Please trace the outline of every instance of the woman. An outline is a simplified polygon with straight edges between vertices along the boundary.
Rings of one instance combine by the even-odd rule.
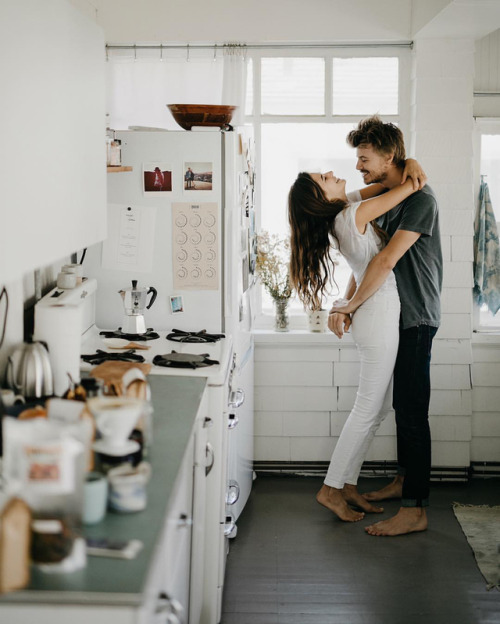
[[[385,189],[380,185],[374,184],[347,196],[345,192],[345,180],[336,177],[330,172],[326,174],[312,173],[300,173],[289,193],[289,221],[291,229],[291,251],[290,274],[291,284],[306,307],[319,310],[324,295],[333,276],[334,266],[330,253],[332,245],[345,257],[353,272],[346,292],[346,298],[350,298],[361,281],[368,264],[386,242],[387,236],[377,225],[375,220],[408,197],[416,189],[409,177],[402,185],[379,195]],[[360,470],[368,448],[382,419],[380,412],[392,375],[398,348],[400,304],[395,277],[392,271],[382,287],[358,309],[352,319],[352,333],[360,358],[360,378],[355,404],[344,426],[334,451],[324,484],[317,495],[318,502],[334,512],[341,520],[353,522],[363,519],[364,514],[351,508],[349,503],[367,512],[383,512],[382,508],[373,506],[358,493],[356,486]]]

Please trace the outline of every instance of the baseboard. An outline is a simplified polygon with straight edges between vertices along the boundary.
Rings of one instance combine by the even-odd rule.
[[[283,461],[254,461],[254,471],[258,474],[273,474],[311,476],[323,477],[326,473],[330,462],[314,461],[287,462]],[[471,476],[479,476],[479,474],[473,474],[470,467],[445,467],[440,466],[431,468],[431,482],[460,481],[468,481]],[[363,463],[360,476],[365,477],[394,477],[397,472],[397,463],[394,461],[369,461]],[[498,474],[500,474],[500,462],[497,466]],[[484,463],[481,463],[481,468],[484,468]]]

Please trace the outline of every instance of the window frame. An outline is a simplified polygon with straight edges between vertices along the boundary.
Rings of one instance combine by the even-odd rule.
[[[480,118],[478,116],[475,120],[474,145],[474,161],[475,165],[474,170],[474,223],[478,206],[478,202],[481,179],[481,157],[482,145],[481,143],[483,135],[498,135],[500,139],[500,117],[496,118]],[[473,332],[476,334],[500,334],[500,314],[496,323],[492,325],[481,325],[480,308],[474,299],[472,290],[471,288]],[[500,221],[497,221],[497,228],[500,233]],[[474,229],[471,236],[474,238]]]
[[[398,97],[399,102],[397,115],[382,115],[384,121],[395,123],[400,127],[406,139],[407,154],[412,153],[413,138],[410,132],[412,73],[412,51],[410,46],[396,47],[381,44],[351,47],[326,46],[322,47],[282,47],[275,49],[266,48],[249,50],[248,57],[252,59],[253,75],[253,111],[245,116],[245,123],[253,125],[256,149],[255,154],[255,165],[257,174],[261,170],[262,125],[266,123],[351,123],[355,125],[362,119],[376,112],[359,115],[335,115],[332,111],[332,78],[333,58],[394,57],[399,58]],[[261,59],[271,57],[324,57],[325,85],[325,115],[265,115],[261,113]],[[256,313],[255,328],[260,329],[272,329],[274,321],[273,309],[262,307],[262,288],[256,288]],[[290,316],[290,329],[307,329],[307,319],[304,311],[291,311]],[[262,206],[262,197],[261,176],[257,175],[255,189],[256,206]],[[261,231],[261,214],[259,209],[256,214],[256,230]]]

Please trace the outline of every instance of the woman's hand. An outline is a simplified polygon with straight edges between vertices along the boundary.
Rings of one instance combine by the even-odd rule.
[[[351,323],[351,316],[348,314],[339,313],[330,311],[328,319],[328,327],[338,338],[342,338],[343,334],[349,330]]]
[[[409,177],[413,184],[414,191],[422,189],[425,185],[427,181],[427,176],[423,170],[418,162],[414,159],[408,158],[405,163],[405,167],[403,171],[402,179],[401,184],[404,184]]]

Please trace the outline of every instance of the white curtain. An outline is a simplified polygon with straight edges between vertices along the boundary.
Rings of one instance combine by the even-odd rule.
[[[109,126],[114,129],[126,129],[130,126],[143,126],[179,130],[168,109],[167,104],[227,104],[239,106],[232,121],[233,125],[243,123],[246,80],[246,55],[240,46],[224,46],[224,54],[215,48],[211,50],[151,50],[110,50],[107,65],[107,109]]]

